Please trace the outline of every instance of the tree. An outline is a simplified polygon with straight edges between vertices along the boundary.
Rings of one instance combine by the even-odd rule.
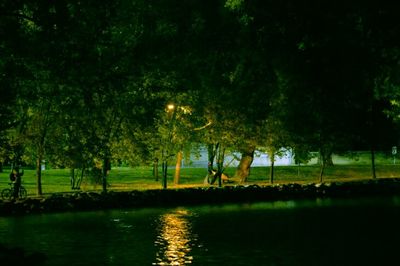
[[[353,147],[361,139],[367,138],[359,130],[363,123],[372,123],[375,129],[376,122],[372,122],[371,117],[380,114],[380,110],[372,107],[376,104],[374,97],[374,80],[381,75],[378,65],[385,60],[382,55],[387,53],[396,31],[397,24],[393,22],[393,5],[376,1],[362,2],[340,2],[319,4],[314,1],[298,2],[289,0],[280,2],[264,1],[251,1],[245,5],[243,1],[227,1],[227,5],[236,11],[242,20],[249,22],[258,30],[262,44],[274,56],[270,57],[274,69],[283,74],[289,85],[285,93],[288,100],[287,116],[289,120],[287,126],[294,143],[301,141],[301,146],[319,150],[321,157],[320,181],[322,181],[324,169],[331,161],[332,153]],[[371,144],[378,142],[378,138],[374,137],[365,141]],[[364,115],[363,110],[371,110],[369,115]]]

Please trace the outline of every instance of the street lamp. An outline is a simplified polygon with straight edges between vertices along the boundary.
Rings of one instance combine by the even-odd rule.
[[[167,166],[168,168],[167,162],[168,162],[170,146],[172,142],[172,135],[173,125],[175,121],[176,115],[176,108],[174,104],[169,104],[165,107],[167,107],[167,113],[171,113],[172,112],[171,118],[169,122],[168,128],[167,137],[165,141],[164,146],[162,150],[162,160],[163,158],[162,167],[162,185],[163,189],[167,189]]]
[[[173,104],[168,104],[167,107],[168,112],[169,111],[173,111],[175,109],[175,105]]]

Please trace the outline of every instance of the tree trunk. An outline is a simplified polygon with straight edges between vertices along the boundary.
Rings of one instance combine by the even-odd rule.
[[[274,168],[275,156],[273,153],[270,157],[270,161],[271,165],[270,170],[270,184],[273,184],[274,180]]]
[[[75,170],[76,169],[72,168],[70,170],[71,189],[73,190],[76,189],[75,182],[76,182],[75,175]]]
[[[371,157],[372,177],[374,180],[376,177],[376,172],[375,157],[375,151],[373,147],[371,147]]]
[[[179,152],[178,150],[177,157],[175,171],[174,180],[174,184],[176,185],[180,183],[180,175],[182,160],[183,156],[183,152],[180,150]]]
[[[324,163],[325,163],[325,167],[330,166],[334,166],[332,155],[332,153],[331,152],[326,154],[322,154],[320,151],[320,155],[318,159],[318,163],[322,165]]]
[[[103,161],[102,178],[102,192],[105,193],[107,192],[107,177],[110,170],[110,158],[106,157],[105,157]]]
[[[239,178],[240,182],[247,182],[247,179],[250,174],[250,169],[254,158],[254,154],[255,148],[250,148],[249,150],[245,151],[242,152],[241,160],[240,161],[235,173],[235,178]]]
[[[159,180],[158,165],[158,158],[155,158],[153,162],[153,176],[156,182],[157,181]]]
[[[76,170],[75,168],[71,168],[70,171],[71,185],[71,189],[74,190],[78,190],[80,189],[80,185],[82,181],[85,167],[82,167],[82,169],[80,175],[79,174]]]
[[[321,165],[320,169],[319,182],[321,183],[323,182],[323,178],[324,172],[326,166],[325,153],[323,149],[321,149],[320,152],[320,167]]]
[[[42,157],[39,153],[39,155],[36,162],[36,169],[37,187],[37,194],[38,196],[42,196],[42,182],[41,184],[42,176],[42,172],[41,167]]]
[[[0,162],[0,173],[4,172],[3,171],[3,164],[4,163]]]
[[[165,158],[162,163],[162,185],[163,189],[167,189],[167,161]]]
[[[320,171],[319,182],[322,183],[323,181],[323,177],[325,169],[328,166],[333,166],[332,153],[332,149],[327,147],[321,147],[320,154],[320,161],[321,167]]]
[[[332,155],[332,152],[328,153],[325,159],[325,162],[326,166],[334,166]]]
[[[321,183],[323,182],[323,178],[325,167],[326,166],[324,161],[322,161],[320,171],[319,182]]]
[[[216,150],[218,149],[219,145],[219,143],[217,143],[214,149],[214,144],[208,144],[207,148],[208,156],[208,174],[212,174],[212,173],[214,166],[214,161],[216,154]]]
[[[222,187],[222,174],[224,170],[223,163],[224,163],[225,149],[225,148],[220,147],[223,145],[220,145],[218,150],[217,163],[217,170],[218,186],[221,187]]]
[[[80,178],[77,180],[76,185],[77,189],[81,189],[80,188],[83,178],[85,170],[85,167],[82,167],[81,172]]]

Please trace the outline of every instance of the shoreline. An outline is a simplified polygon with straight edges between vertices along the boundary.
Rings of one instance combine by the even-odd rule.
[[[69,212],[90,211],[112,209],[144,208],[149,207],[168,207],[216,204],[266,202],[285,200],[328,198],[338,198],[353,199],[363,197],[392,196],[400,195],[400,178],[380,178],[363,181],[319,183],[303,184],[292,183],[280,185],[264,186],[253,185],[245,186],[231,186],[227,185],[221,188],[215,187],[186,188],[161,190],[163,189],[141,191],[137,190],[101,193],[92,192],[56,193],[44,198],[28,198],[24,200],[8,201],[0,201],[0,216],[6,216],[53,213],[58,212]]]

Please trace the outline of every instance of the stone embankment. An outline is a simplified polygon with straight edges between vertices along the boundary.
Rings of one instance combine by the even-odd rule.
[[[256,185],[246,186],[225,186],[221,188],[217,187],[157,190],[115,192],[111,191],[104,193],[85,192],[69,193],[58,193],[42,198],[28,198],[24,200],[8,201],[0,201],[0,216],[43,213],[110,209],[127,208],[158,207],[169,207],[187,205],[235,203],[245,203],[265,201],[304,199],[329,198],[350,198],[367,197],[400,196],[400,178],[388,178],[357,182],[339,182],[316,184],[293,184],[266,186],[261,187]]]

